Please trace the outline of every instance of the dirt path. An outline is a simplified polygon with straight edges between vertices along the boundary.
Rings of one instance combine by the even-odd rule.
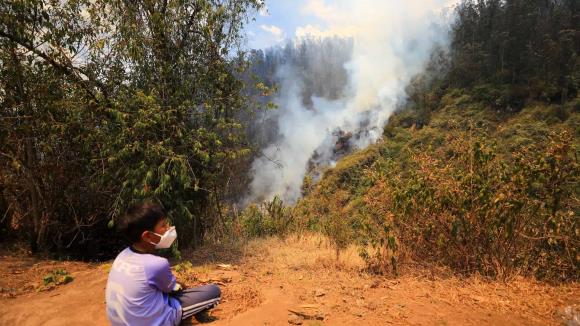
[[[507,284],[482,281],[476,278],[461,280],[453,277],[441,278],[428,277],[417,273],[390,280],[359,272],[361,263],[354,252],[346,252],[338,266],[332,258],[332,251],[326,248],[322,240],[310,237],[299,240],[263,240],[251,243],[242,252],[223,248],[207,248],[187,257],[194,265],[177,273],[182,282],[192,285],[207,282],[220,282],[224,295],[223,303],[211,315],[216,319],[208,325],[288,325],[289,321],[307,325],[559,325],[563,320],[559,313],[563,308],[580,303],[580,287],[576,284],[555,287],[527,280],[516,280]],[[104,309],[104,291],[109,265],[75,265],[68,266],[75,278],[72,283],[60,286],[51,291],[38,293],[23,290],[14,296],[4,295],[0,302],[0,325],[107,325]],[[48,268],[63,267],[53,262],[25,262],[23,266],[33,266],[15,276],[10,276],[10,268],[18,267],[17,260],[4,259],[0,262],[1,286],[6,295],[10,278],[16,279],[19,286],[31,287],[35,279],[25,282],[22,275],[48,264]],[[218,267],[216,263],[225,263],[229,265]],[[197,324],[196,320],[186,324]]]
[[[45,325],[49,326],[74,325],[108,325],[105,314],[104,289],[107,278],[106,272],[98,269],[92,269],[71,274],[76,278],[72,283],[60,286],[52,291],[22,295],[15,299],[6,299],[0,302],[0,325]]]

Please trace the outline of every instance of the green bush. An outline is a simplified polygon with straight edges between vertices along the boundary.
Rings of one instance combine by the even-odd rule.
[[[43,283],[38,289],[38,291],[44,291],[52,289],[59,285],[67,284],[73,281],[74,277],[69,274],[66,270],[62,269],[58,269],[46,274],[43,278]]]
[[[259,205],[253,204],[247,207],[241,214],[239,218],[245,236],[250,238],[257,237],[261,237],[277,235],[282,236],[286,235],[290,229],[294,220],[293,209],[285,206],[283,201],[277,196],[269,202],[265,202]]]
[[[505,278],[520,272],[532,273],[541,278],[558,279],[578,279],[578,204],[574,194],[578,191],[579,168],[570,133],[564,132],[550,134],[545,149],[538,150],[531,146],[522,148],[509,159],[497,157],[495,146],[480,138],[454,137],[446,147],[433,151],[415,153],[406,171],[399,169],[399,165],[391,165],[380,180],[381,187],[368,193],[365,207],[367,211],[380,208],[367,229],[365,245],[369,243],[391,253],[389,259],[396,259],[397,239],[411,251],[416,259],[447,265],[460,272],[467,273],[477,272],[494,277]]]

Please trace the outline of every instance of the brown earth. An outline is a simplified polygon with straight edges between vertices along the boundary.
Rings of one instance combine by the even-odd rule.
[[[580,286],[576,283],[556,286],[521,278],[507,282],[487,281],[477,277],[462,279],[441,273],[410,271],[397,278],[387,278],[368,274],[362,271],[362,264],[354,249],[347,250],[336,263],[333,252],[322,238],[311,236],[285,240],[271,239],[253,241],[244,246],[211,246],[183,256],[193,265],[183,267],[176,273],[181,282],[191,286],[211,282],[220,284],[223,292],[223,303],[211,313],[209,325],[287,325],[291,322],[306,325],[555,325],[564,323],[562,312],[567,307],[580,307]],[[62,262],[23,257],[22,253],[3,254],[0,264],[0,325],[108,325],[105,313],[104,292],[109,264],[92,264],[73,262]],[[67,269],[74,277],[74,281],[47,291],[38,292],[43,276],[54,269]],[[194,320],[185,324],[199,324]]]

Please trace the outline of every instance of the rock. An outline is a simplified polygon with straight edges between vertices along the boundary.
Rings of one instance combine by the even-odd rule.
[[[482,296],[478,296],[474,295],[473,294],[472,299],[477,302],[481,302],[484,303],[488,301],[487,298],[486,298]],[[425,297],[429,297],[429,296],[428,292],[425,296]]]
[[[219,283],[231,283],[232,281],[232,277],[228,276],[215,276],[217,277],[212,277],[208,279],[208,282]]]
[[[289,313],[288,316],[288,323],[292,325],[302,325],[303,321],[303,318],[293,313]]]
[[[303,320],[325,320],[326,314],[320,309],[320,305],[316,304],[303,304],[294,309],[290,309],[288,310],[290,313],[300,317]]]
[[[315,296],[318,297],[324,296],[326,294],[324,290],[322,289],[317,289],[315,292]]]
[[[220,269],[226,270],[230,270],[232,269],[232,265],[228,264],[217,264],[217,267]]]

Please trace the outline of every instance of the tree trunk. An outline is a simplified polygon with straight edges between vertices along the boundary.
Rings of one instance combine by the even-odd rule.
[[[36,150],[34,142],[34,132],[31,120],[29,125],[24,127],[24,157],[22,161],[24,166],[24,181],[28,195],[29,202],[28,203],[29,218],[27,219],[26,226],[29,231],[29,237],[30,249],[33,253],[38,251],[41,238],[41,219],[40,198],[34,174],[34,172],[37,167],[37,159]],[[30,99],[27,95],[24,85],[24,78],[21,64],[16,51],[15,45],[11,52],[16,74],[16,83],[15,87],[17,100],[25,109],[24,115],[34,116],[33,107]]]
[[[26,151],[26,157],[24,164],[26,167],[26,183],[30,201],[30,206],[32,221],[31,225],[30,244],[32,252],[37,252],[42,241],[42,231],[41,218],[40,199],[33,171],[37,168],[36,156],[36,152],[32,137],[29,135],[25,141]]]
[[[2,230],[6,228],[7,230],[8,223],[7,223],[9,216],[9,206],[5,198],[4,191],[4,186],[0,184],[0,232],[2,232]]]
[[[562,89],[561,92],[561,103],[564,104],[568,99],[568,88],[566,84]]]

